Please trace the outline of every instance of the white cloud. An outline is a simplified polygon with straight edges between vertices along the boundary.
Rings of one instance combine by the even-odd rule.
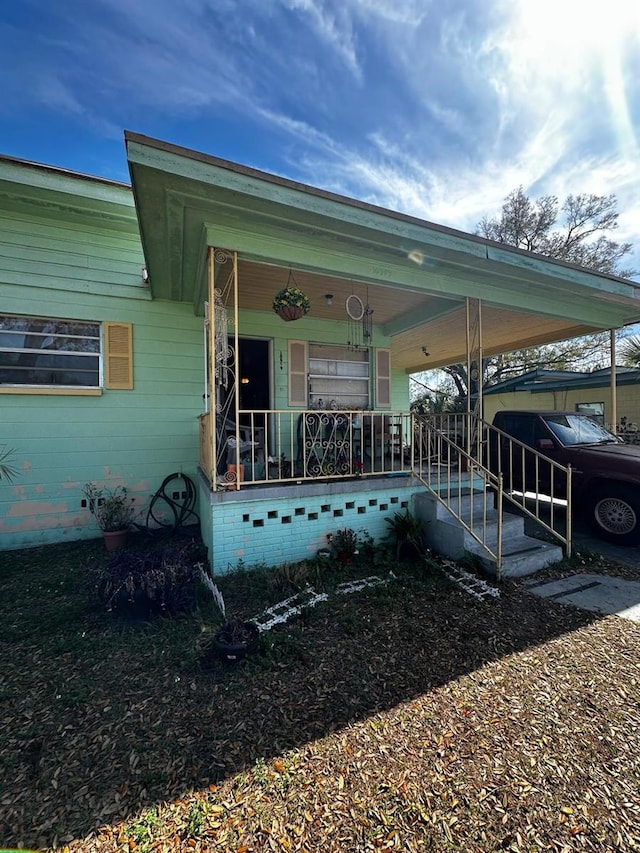
[[[361,15],[380,18],[384,22],[396,24],[413,29],[418,28],[426,16],[428,8],[432,6],[432,0],[355,0],[354,7]]]
[[[257,112],[270,126],[278,129],[308,146],[320,149],[325,152],[325,156],[340,157],[338,146],[332,137],[319,131],[312,126],[302,121],[296,120],[286,115],[264,108],[258,108]]]
[[[110,138],[126,126],[146,132],[146,124],[164,129],[169,140],[192,147],[188,132],[213,141],[205,149],[214,154],[226,124],[233,125],[226,148],[243,152],[237,157],[278,173],[459,228],[472,230],[483,215],[497,214],[506,195],[519,184],[532,196],[584,192],[617,193],[621,212],[618,238],[637,240],[640,198],[638,115],[640,68],[640,4],[610,0],[603,7],[574,0],[460,0],[446,4],[425,0],[105,0],[47,5],[44,0],[29,0],[58,23],[56,34],[10,31],[6,67],[22,67],[21,77],[4,72],[5,103],[29,102]]]
[[[362,74],[358,61],[351,20],[348,9],[345,5],[336,5],[333,9],[331,2],[320,0],[284,0],[285,6],[290,9],[303,12],[308,18],[317,35],[338,54],[357,79],[361,82]]]
[[[84,114],[84,109],[69,87],[56,77],[51,75],[41,75],[37,81],[35,87],[35,93],[37,98],[45,105],[51,109],[73,114],[80,115]]]

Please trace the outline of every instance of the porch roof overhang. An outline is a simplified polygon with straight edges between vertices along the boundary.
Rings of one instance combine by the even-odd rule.
[[[0,154],[0,208],[16,218],[24,215],[53,218],[57,221],[93,228],[100,227],[137,236],[136,215],[129,185],[121,182],[96,177]]]
[[[239,307],[270,312],[273,295],[286,283],[289,267],[293,269],[297,284],[310,296],[313,316],[336,321],[336,306],[353,292],[363,295],[366,286],[376,325],[390,340],[393,367],[413,373],[466,359],[465,298],[482,299],[484,353],[489,355],[640,322],[640,284],[538,256],[514,248],[133,133],[125,132],[128,160],[141,235],[153,294],[156,298],[191,302],[197,315],[203,314],[206,295],[206,250],[209,245],[239,252]],[[326,305],[325,293],[334,294],[334,306]]]

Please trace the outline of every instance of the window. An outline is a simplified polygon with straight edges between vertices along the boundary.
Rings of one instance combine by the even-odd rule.
[[[544,416],[545,423],[564,446],[570,446],[591,444],[616,443],[622,441],[596,423],[592,418],[573,414],[561,415],[561,414]]]
[[[102,387],[128,389],[133,387],[132,374],[131,325],[9,315],[0,315],[0,387],[8,388],[59,389],[97,389]]]
[[[534,446],[536,437],[544,437],[536,434],[536,428],[537,418],[525,415],[512,414],[508,414],[503,416],[503,422],[500,427],[511,436],[529,446]]]
[[[333,400],[339,409],[366,409],[369,405],[369,351],[351,351],[347,347],[313,344],[309,344],[309,384],[311,408],[329,409]]]
[[[592,402],[588,403],[577,403],[575,408],[577,412],[587,416],[599,424],[604,426],[604,402]]]

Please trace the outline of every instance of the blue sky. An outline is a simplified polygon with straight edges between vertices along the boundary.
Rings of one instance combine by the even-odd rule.
[[[620,218],[616,239],[637,246],[630,264],[640,270],[640,3],[633,0],[338,0],[23,0],[3,3],[0,13],[0,152],[108,178],[129,180],[122,131],[131,130],[471,232],[482,216],[498,214],[504,197],[520,184],[530,196],[587,192],[617,195]]]

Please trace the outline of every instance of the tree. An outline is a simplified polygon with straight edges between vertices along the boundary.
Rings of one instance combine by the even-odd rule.
[[[434,414],[447,412],[464,411],[465,407],[465,400],[459,397],[449,377],[444,377],[444,380],[439,382],[436,387],[427,385],[413,376],[410,377],[412,383],[411,392],[412,399],[410,406],[411,411],[416,414]]]
[[[636,336],[632,336],[625,339],[620,348],[621,357],[625,366],[632,367],[640,367],[640,337]]]
[[[569,195],[560,209],[557,196],[544,196],[535,201],[526,196],[521,185],[509,194],[504,201],[500,218],[489,219],[485,217],[478,224],[476,232],[492,240],[513,245],[525,250],[611,274],[627,277],[634,272],[620,266],[620,261],[632,251],[631,243],[617,243],[606,236],[618,227],[617,199],[615,195],[599,196],[592,194]],[[560,212],[565,223],[556,229]]]
[[[554,370],[593,370],[604,366],[607,361],[610,338],[608,331],[539,347],[532,347],[483,359],[483,384],[492,385],[537,369]],[[465,397],[468,386],[466,364],[455,364],[442,368],[455,384],[458,395]]]
[[[623,277],[632,275],[634,271],[620,267],[621,260],[632,251],[632,244],[614,242],[608,235],[618,227],[617,201],[615,195],[599,196],[592,194],[569,195],[560,208],[557,196],[544,196],[535,201],[526,196],[521,185],[509,194],[504,201],[500,217],[481,219],[475,232],[490,239],[553,258]],[[609,333],[600,333],[554,344],[528,348],[488,358],[483,361],[483,383],[490,385],[538,368],[561,370],[602,366]],[[468,386],[466,364],[454,364],[443,369],[454,382],[459,395],[466,397]],[[561,214],[563,224],[557,225]]]

